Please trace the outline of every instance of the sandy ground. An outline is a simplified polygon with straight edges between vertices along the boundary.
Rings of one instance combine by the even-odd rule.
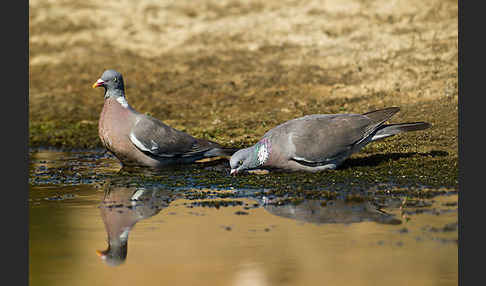
[[[435,126],[427,133],[419,132],[407,138],[414,142],[419,138],[420,151],[444,150],[457,157],[458,35],[458,1],[432,0],[428,1],[364,0],[316,1],[235,1],[231,0],[175,1],[113,1],[31,0],[29,4],[30,88],[29,104],[31,131],[31,146],[48,144],[81,147],[101,146],[96,136],[96,123],[103,104],[102,91],[91,89],[91,85],[105,69],[112,68],[123,73],[126,83],[128,101],[139,111],[148,112],[175,127],[191,133],[227,144],[245,145],[253,143],[268,129],[288,119],[311,113],[363,112],[387,106],[402,106],[402,111],[392,121],[429,121]],[[77,128],[64,130],[68,123]]]

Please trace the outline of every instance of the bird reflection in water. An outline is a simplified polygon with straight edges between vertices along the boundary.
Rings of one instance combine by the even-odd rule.
[[[369,201],[356,202],[340,200],[331,200],[324,203],[320,200],[305,200],[297,204],[284,204],[282,205],[266,200],[259,200],[260,205],[262,205],[266,211],[277,216],[293,219],[299,221],[317,224],[325,224],[340,223],[345,224],[356,223],[366,221],[373,221],[378,223],[396,225],[403,222],[394,216],[383,211],[373,203]]]
[[[151,189],[143,187],[128,187],[110,182],[106,184],[104,197],[99,207],[101,216],[107,233],[108,248],[104,250],[97,250],[96,252],[101,259],[107,264],[111,266],[117,266],[125,262],[127,255],[129,233],[138,221],[154,216],[169,205],[173,199],[173,194],[169,191],[156,188]]]

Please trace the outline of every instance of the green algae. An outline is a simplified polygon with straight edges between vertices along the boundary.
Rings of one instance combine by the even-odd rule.
[[[51,121],[39,122],[30,122],[29,131],[29,146],[32,147],[46,147],[45,146],[64,149],[83,148],[87,149],[102,148],[101,142],[98,137],[97,123],[73,122],[58,121],[52,120]]]

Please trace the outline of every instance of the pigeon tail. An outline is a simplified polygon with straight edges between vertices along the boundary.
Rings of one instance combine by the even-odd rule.
[[[413,131],[423,130],[431,127],[431,124],[430,124],[426,122],[412,122],[410,123],[389,124],[385,124],[379,127],[377,131],[373,136],[371,140],[371,141],[375,141],[376,140],[381,139],[395,135],[399,133]]]

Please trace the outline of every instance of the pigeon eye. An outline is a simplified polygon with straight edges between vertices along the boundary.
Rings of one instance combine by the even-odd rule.
[[[243,160],[241,160],[237,162],[239,163],[237,164],[242,165],[243,164]]]
[[[117,78],[116,77],[112,80],[115,82],[117,82]]]

